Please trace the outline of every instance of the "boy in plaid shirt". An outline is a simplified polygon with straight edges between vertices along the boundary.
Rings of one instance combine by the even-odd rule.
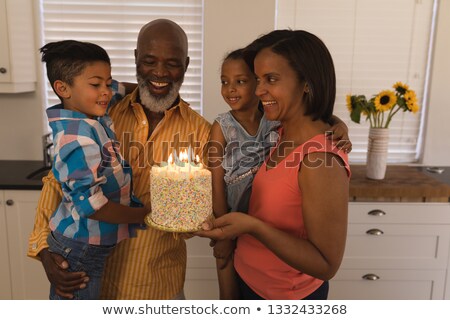
[[[60,254],[68,260],[71,271],[85,271],[90,277],[88,285],[74,293],[75,299],[97,299],[100,292],[102,272],[107,257],[117,243],[135,235],[135,229],[144,222],[144,218],[148,211],[132,193],[131,169],[120,153],[111,120],[106,112],[113,95],[112,87],[118,84],[112,81],[110,60],[105,50],[95,44],[70,40],[49,43],[40,49],[42,61],[46,63],[47,75],[54,91],[63,103],[47,108],[47,114],[52,131],[55,148],[55,157],[52,170],[56,178],[62,185],[63,199],[60,205],[51,218],[49,224],[52,231],[47,239],[50,251]],[[50,299],[62,299],[51,285]]]

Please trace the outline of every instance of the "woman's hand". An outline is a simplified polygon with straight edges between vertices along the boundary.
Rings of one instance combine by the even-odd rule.
[[[202,224],[203,231],[199,231],[194,234],[201,237],[206,237],[215,240],[232,240],[236,239],[239,235],[253,232],[259,221],[258,219],[252,217],[247,214],[238,212],[232,212],[222,216],[211,221],[207,221]]]

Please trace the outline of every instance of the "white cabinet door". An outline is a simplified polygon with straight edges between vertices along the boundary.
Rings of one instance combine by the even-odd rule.
[[[0,0],[0,93],[10,93],[34,91],[36,84],[36,59],[38,59],[38,54],[35,47],[34,34],[33,0]]]
[[[419,299],[444,299],[450,283],[448,279],[450,240],[450,203],[399,203],[367,202],[367,203],[349,203],[349,222],[346,249],[340,269],[330,283],[329,299]]]
[[[0,300],[11,299],[11,288],[10,269],[9,264],[8,241],[8,231],[6,225],[5,205],[4,193],[0,189],[0,256],[2,257],[0,260]]]
[[[190,299],[194,300],[198,299],[203,300],[219,299],[219,291],[215,259],[213,255],[212,249],[209,245],[210,240],[204,238],[194,237],[186,241],[187,247],[187,266],[186,279],[184,288],[186,299]]]
[[[9,56],[8,36],[6,8],[6,1],[0,0],[0,83],[6,83],[11,81],[10,73],[8,71],[10,63]]]
[[[8,237],[8,245],[12,295],[11,299],[48,299],[49,289],[49,283],[44,270],[40,262],[31,258],[27,257],[28,238],[33,228],[35,212],[39,197],[41,191],[4,190],[6,226]]]

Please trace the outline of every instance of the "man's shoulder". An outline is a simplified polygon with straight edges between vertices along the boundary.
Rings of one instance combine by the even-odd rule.
[[[115,120],[114,118],[127,112],[132,112],[132,110],[130,107],[132,100],[132,94],[129,94],[125,96],[120,100],[110,107],[109,112],[109,116]]]
[[[180,104],[180,108],[185,115],[189,117],[189,122],[197,126],[204,126],[209,128],[211,125],[206,119],[195,110],[190,107],[189,104],[183,101],[185,103]]]

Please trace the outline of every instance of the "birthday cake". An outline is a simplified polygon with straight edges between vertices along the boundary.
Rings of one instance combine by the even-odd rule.
[[[168,164],[152,167],[150,175],[151,212],[146,218],[147,224],[160,230],[176,232],[193,232],[199,230],[201,225],[204,221],[212,218],[212,187],[211,174],[209,170],[203,168],[201,164],[186,163],[172,164],[169,158]]]

